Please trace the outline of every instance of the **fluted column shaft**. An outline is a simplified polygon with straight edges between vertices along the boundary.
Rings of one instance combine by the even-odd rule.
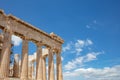
[[[11,46],[11,37],[12,33],[7,31],[5,31],[3,35],[4,35],[4,38],[2,48],[1,54],[0,57],[1,55],[0,59],[1,63],[0,61],[0,78],[5,78],[9,76],[9,72],[10,60]]]
[[[36,80],[43,80],[43,75],[42,62],[42,45],[38,44],[37,47],[37,56],[36,69]]]
[[[19,77],[19,54],[15,54],[14,57],[14,62],[13,73],[13,77]]]
[[[48,64],[48,80],[54,80],[54,67],[53,54],[53,50],[51,49],[49,49],[48,58],[49,59]]]
[[[57,80],[63,80],[62,70],[62,66],[61,55],[62,54],[58,53],[56,55],[56,61],[57,65],[56,63],[57,69]]]
[[[19,62],[19,78],[21,75],[21,59]]]
[[[28,80],[28,41],[29,40],[25,39],[24,38],[23,42],[22,46],[23,44],[22,49],[22,57],[21,70],[21,79],[24,80]]]
[[[46,80],[46,57],[43,57],[43,80]]]
[[[31,61],[29,61],[28,72],[28,78],[31,79],[32,79],[32,66],[33,62]]]
[[[34,63],[33,61],[32,68],[32,80],[34,77]]]
[[[30,61],[32,62],[29,62],[29,66],[28,71],[29,72],[28,75],[29,79],[32,80],[33,79],[34,67],[34,61]]]
[[[3,43],[4,36],[3,33],[0,33],[0,61],[1,59],[1,55]],[[1,64],[1,60],[0,62]]]

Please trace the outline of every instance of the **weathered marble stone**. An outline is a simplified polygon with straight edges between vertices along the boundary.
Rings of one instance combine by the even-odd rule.
[[[14,57],[14,62],[13,73],[13,77],[14,77],[18,78],[19,76],[19,54],[15,54]]]
[[[53,55],[53,51],[50,47],[49,49],[48,62],[48,80],[54,80],[54,64]]]
[[[9,72],[10,62],[11,38],[12,35],[15,35],[23,39],[22,48],[22,57],[21,62],[18,62],[18,56],[15,57],[14,72],[13,76],[16,77],[20,77],[21,80],[28,80],[28,75],[31,77],[29,78],[33,78],[31,74],[29,74],[28,73],[28,68],[30,71],[29,73],[32,73],[34,68],[33,69],[34,65],[30,67],[28,67],[28,41],[30,41],[34,42],[37,46],[37,56],[35,62],[36,60],[36,80],[46,80],[47,75],[46,72],[46,58],[48,55],[48,80],[54,80],[55,76],[54,71],[54,64],[53,59],[54,53],[56,53],[57,65],[57,80],[62,80],[62,67],[61,56],[59,50],[61,50],[62,46],[62,45],[64,42],[64,40],[57,35],[53,33],[53,32],[49,34],[21,20],[12,15],[7,15],[3,12],[5,11],[0,10],[0,28],[3,32],[3,34],[4,40],[2,40],[1,41],[2,37],[0,37],[0,80],[9,78]],[[42,46],[44,46],[48,48],[48,53],[46,54],[45,55],[43,51],[42,53]]]
[[[22,57],[21,70],[21,74],[20,78],[26,80],[28,80],[28,40],[26,39],[23,40],[22,53]]]
[[[37,59],[36,64],[37,62],[36,67],[36,80],[43,80],[43,73],[42,60],[42,45],[36,45],[38,46],[37,49]]]

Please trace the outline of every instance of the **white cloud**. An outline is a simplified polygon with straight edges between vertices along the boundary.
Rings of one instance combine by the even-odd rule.
[[[76,44],[75,42],[75,47],[84,47],[85,43],[85,41],[83,40],[77,40]]]
[[[86,42],[86,46],[91,45],[94,43],[89,39],[87,39]]]
[[[97,22],[98,21],[94,20],[93,23],[96,24]]]
[[[76,44],[75,42],[75,47],[78,48],[82,48],[93,44],[92,40],[88,39],[86,40],[77,40]]]
[[[93,44],[92,40],[88,39],[84,40],[79,39],[77,40],[75,41],[77,42],[73,42],[67,43],[67,45],[63,47],[63,52],[68,52],[69,50],[69,53],[76,53],[78,55],[84,50],[82,49],[91,45],[93,45]]]
[[[94,43],[89,39],[85,40],[77,40],[77,42],[75,44],[76,47],[82,47],[90,45],[92,45]]]
[[[94,20],[85,26],[87,27],[85,28],[90,29],[95,29],[95,25],[97,25],[98,24],[96,20]]]
[[[22,41],[22,39],[21,38],[14,35],[12,35],[12,42],[14,45],[15,46],[19,46]]]
[[[84,50],[80,48],[76,48],[75,50],[76,50],[77,55],[79,55],[79,53],[80,53]]]
[[[97,57],[98,55],[103,53],[104,52],[100,52],[94,53],[96,52],[90,52],[92,53],[88,53],[85,57],[85,62],[87,62],[97,59]]]
[[[71,44],[71,42],[69,43],[64,47],[62,48],[63,52],[64,52],[71,49],[72,42]]]
[[[89,28],[87,29],[91,28],[90,25],[86,25],[86,28]]]
[[[76,62],[72,61],[70,61],[64,66],[65,70],[70,70],[76,68],[76,64],[77,60]]]
[[[71,77],[75,78],[82,76],[83,76],[85,80],[120,80],[120,65],[115,65],[117,66],[109,67],[105,67],[100,69],[94,68],[86,68],[88,69],[84,68],[79,68],[75,70],[70,72],[71,71],[65,72],[64,73],[64,79],[68,79],[69,77],[69,80],[71,79]],[[74,79],[76,80],[78,79]]]
[[[83,50],[83,48],[87,47],[93,44],[92,40],[88,39],[86,40],[76,40],[78,41],[74,44],[75,48],[75,52],[77,53],[78,56]]]
[[[76,68],[79,67],[83,66],[83,63],[89,62],[95,60],[96,60],[98,55],[102,54],[102,52],[93,52],[89,53],[87,55],[78,57],[70,61],[65,65],[64,64],[64,69],[67,70],[71,70]]]
[[[95,60],[96,59],[96,55],[92,54],[87,54],[86,58],[87,56],[87,61]]]
[[[61,55],[61,59],[63,62],[64,59]]]

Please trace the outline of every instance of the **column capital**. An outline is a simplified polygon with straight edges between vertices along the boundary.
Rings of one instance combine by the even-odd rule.
[[[53,47],[47,46],[46,47],[47,49],[53,51],[51,52],[55,52],[55,49]]]
[[[46,46],[46,47],[48,50],[53,49],[51,46]]]
[[[47,54],[42,54],[42,57],[45,58],[49,55]]]
[[[4,29],[2,30],[5,32],[7,32],[11,34],[13,33],[12,30],[10,21],[8,17],[6,17],[6,24]]]
[[[43,41],[38,41],[40,42],[36,42],[36,46],[39,47],[45,45],[41,42]]]
[[[14,54],[14,57],[19,57],[19,54]]]
[[[4,28],[3,32],[7,33],[5,32],[7,32],[11,34],[13,34],[13,33],[9,26],[8,26]]]
[[[46,55],[46,53],[42,53],[42,57],[45,58],[48,56],[48,52]]]
[[[61,54],[62,50],[61,48],[57,49],[54,49],[54,52],[57,54]]]

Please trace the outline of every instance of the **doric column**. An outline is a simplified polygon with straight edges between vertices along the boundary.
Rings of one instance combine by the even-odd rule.
[[[46,57],[44,55],[43,60],[43,80],[46,80]]]
[[[3,42],[3,35],[4,34],[0,33],[0,57],[1,59],[1,54]],[[1,64],[1,60],[0,62]]]
[[[33,62],[31,61],[29,61],[29,65],[28,72],[28,78],[31,80],[32,78],[32,68]]]
[[[36,68],[36,80],[43,80],[43,75],[42,62],[42,46],[39,42],[37,45],[37,55]]]
[[[15,54],[14,57],[14,62],[13,73],[13,77],[19,77],[19,54]]]
[[[33,61],[32,68],[32,79],[34,79],[34,63]]]
[[[1,63],[0,61],[0,78],[5,78],[9,76],[9,72],[10,60],[11,46],[11,38],[12,32],[8,30],[5,30],[3,35],[4,37],[2,48],[1,54],[0,57],[1,55],[0,59]]]
[[[22,56],[21,69],[21,79],[24,80],[28,80],[28,41],[29,40],[25,39],[24,38],[23,42],[22,46],[23,44],[22,49]]]
[[[54,65],[53,54],[53,50],[51,48],[47,48],[49,49],[48,58],[49,62],[48,60],[48,80],[54,80]]]
[[[57,80],[63,80],[62,70],[62,66],[61,55],[62,54],[58,53],[56,55],[56,61],[57,65],[56,63],[57,71]]]
[[[33,80],[34,66],[34,61],[30,61],[29,64],[28,73],[29,71],[28,76],[28,78],[31,80]]]
[[[21,58],[19,61],[19,78],[21,75]]]

